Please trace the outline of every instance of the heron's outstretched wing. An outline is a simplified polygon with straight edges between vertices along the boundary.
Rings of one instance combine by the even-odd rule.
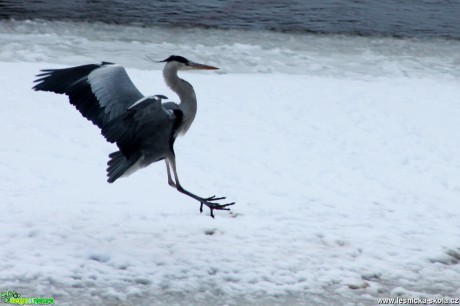
[[[164,154],[172,149],[172,144],[175,138],[175,133],[182,119],[182,112],[178,109],[176,104],[171,103],[172,106],[164,107],[160,99],[153,97],[146,97],[132,107],[130,107],[121,115],[107,123],[102,129],[102,134],[110,143],[116,143],[123,155],[128,159],[136,152],[140,152],[144,155],[153,158],[158,154],[158,158],[164,158]]]
[[[41,74],[37,75],[38,79],[35,82],[34,90],[47,91],[68,95],[70,103],[74,105],[79,111],[86,118],[102,129],[105,124],[124,113],[130,105],[143,98],[143,96],[135,86],[122,66],[106,62],[99,64],[92,64],[63,69],[56,69],[42,70]]]

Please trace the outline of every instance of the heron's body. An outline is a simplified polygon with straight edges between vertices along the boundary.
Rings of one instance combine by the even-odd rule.
[[[160,98],[154,97],[148,97],[139,103],[129,108],[120,116],[106,124],[102,129],[102,133],[109,142],[115,142],[120,150],[109,155],[110,159],[107,170],[109,176],[108,181],[111,183],[120,177],[129,175],[140,169],[160,160],[174,158],[174,151],[173,146],[178,133],[179,127],[183,125],[183,113],[175,103],[167,104],[162,104]]]
[[[199,197],[187,191],[181,186],[177,174],[173,145],[178,135],[186,133],[194,120],[197,110],[197,100],[193,87],[187,82],[178,77],[177,70],[196,69],[218,69],[214,67],[194,63],[180,56],[172,56],[165,60],[166,64],[163,71],[163,75],[167,85],[179,96],[181,102],[177,104],[173,102],[162,102],[166,97],[160,95],[144,97],[131,81],[123,67],[112,63],[105,62],[63,69],[49,70],[44,70],[36,81],[35,90],[48,91],[68,95],[70,103],[74,105],[83,116],[99,127],[106,140],[117,145],[120,150],[110,154],[107,171],[108,182],[112,183],[119,178],[130,174],[157,161],[166,160],[168,183],[179,191],[194,198],[211,209],[211,216],[213,209],[227,209],[228,204],[223,205],[212,202],[223,198],[210,197],[206,198]],[[174,175],[175,181],[171,175],[171,168]]]

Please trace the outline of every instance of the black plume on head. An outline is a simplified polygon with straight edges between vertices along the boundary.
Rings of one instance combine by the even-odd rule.
[[[190,61],[185,58],[181,56],[173,55],[172,55],[167,58],[168,59],[163,60],[163,62],[170,62],[175,61],[185,64],[190,63],[188,62]]]

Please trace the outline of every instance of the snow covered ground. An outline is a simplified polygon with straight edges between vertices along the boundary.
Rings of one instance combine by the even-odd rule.
[[[216,212],[215,220],[198,212],[199,204],[168,187],[164,163],[155,164],[113,184],[106,184],[105,172],[107,155],[116,148],[104,141],[97,128],[81,117],[64,96],[31,91],[34,76],[40,69],[62,67],[62,59],[34,57],[35,52],[21,35],[8,33],[16,42],[19,56],[13,52],[9,61],[4,56],[13,49],[9,43],[0,48],[0,126],[3,144],[0,148],[0,207],[3,217],[0,223],[0,290],[15,290],[25,296],[54,297],[59,305],[373,305],[379,297],[460,297],[460,116],[460,95],[459,76],[454,67],[459,54],[440,54],[440,58],[450,58],[443,68],[426,68],[440,60],[431,55],[426,62],[422,55],[398,59],[393,55],[376,55],[370,51],[348,55],[358,68],[340,73],[315,73],[311,70],[294,74],[276,71],[270,73],[234,72],[183,73],[182,77],[194,85],[199,103],[198,115],[189,133],[175,142],[179,175],[184,186],[201,195],[223,195],[238,203],[228,212]],[[177,101],[176,97],[163,83],[160,71],[162,67],[144,63],[144,70],[127,66],[128,73],[140,90],[146,94],[161,93]],[[329,67],[341,66],[345,59],[338,53],[331,53]],[[327,56],[310,52],[308,60],[321,62]],[[376,62],[366,74],[364,61],[374,58]],[[72,57],[71,64],[84,64],[79,57]],[[26,59],[21,51],[21,42],[28,51]]]

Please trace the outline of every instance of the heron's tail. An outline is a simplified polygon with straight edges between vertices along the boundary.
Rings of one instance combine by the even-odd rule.
[[[112,183],[125,174],[129,174],[135,171],[128,171],[139,161],[140,155],[135,154],[131,155],[128,160],[120,151],[116,151],[108,155],[110,159],[107,164],[108,166],[107,170],[108,182]]]

